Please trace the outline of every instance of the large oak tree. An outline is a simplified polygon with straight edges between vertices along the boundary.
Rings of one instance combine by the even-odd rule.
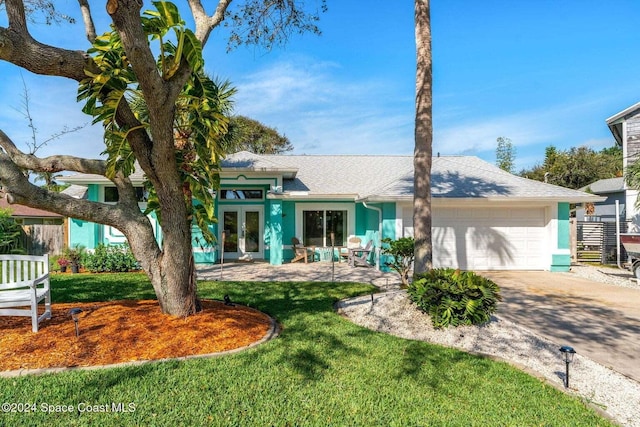
[[[89,41],[96,44],[92,47],[73,50],[56,47],[34,39],[29,30],[29,13],[36,8],[54,4],[40,1],[6,0],[0,3],[7,17],[8,27],[0,27],[0,59],[37,74],[67,78],[81,83],[80,97],[88,103],[84,109],[104,124],[109,160],[77,158],[66,154],[41,158],[22,152],[5,132],[0,129],[0,187],[10,202],[47,210],[71,217],[112,226],[122,231],[128,239],[132,250],[150,279],[163,312],[171,315],[186,316],[198,310],[194,261],[192,252],[191,229],[195,211],[190,198],[203,182],[215,181],[216,160],[222,154],[215,139],[224,133],[226,125],[222,117],[218,124],[205,117],[204,135],[198,132],[202,123],[192,118],[213,105],[214,110],[224,110],[220,100],[208,100],[210,89],[219,94],[202,75],[202,49],[212,32],[226,19],[230,26],[229,47],[247,43],[260,44],[268,49],[285,41],[294,32],[317,31],[318,12],[324,8],[324,0],[318,0],[319,9],[310,13],[303,11],[300,0],[219,0],[214,9],[207,11],[200,0],[187,0],[194,28],[187,29],[171,8],[171,4],[155,2],[156,10],[143,16],[142,0],[106,0],[106,9],[114,30],[98,38],[88,0],[78,0]],[[23,170],[52,173],[70,171],[105,176],[116,186],[120,201],[112,205],[77,199],[33,185],[23,174]],[[158,246],[150,221],[138,206],[135,189],[128,177],[132,170],[133,160],[137,161],[154,192],[159,221],[163,231],[163,244]],[[144,100],[144,114],[140,114],[126,94],[131,89]],[[202,137],[209,131],[213,141],[194,137],[192,131]],[[179,130],[175,124],[190,124]],[[169,29],[174,43],[167,41]],[[204,206],[210,215],[213,206]]]

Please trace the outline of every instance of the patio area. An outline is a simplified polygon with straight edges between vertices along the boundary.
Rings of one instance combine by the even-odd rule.
[[[202,264],[196,265],[198,280],[249,281],[269,281],[292,282],[308,281],[341,282],[356,282],[372,284],[382,289],[389,289],[398,288],[400,283],[399,276],[396,272],[384,272],[378,271],[373,267],[350,267],[346,262],[338,263],[324,262],[300,263],[287,263],[277,266],[264,262],[243,262],[239,261],[222,264]]]

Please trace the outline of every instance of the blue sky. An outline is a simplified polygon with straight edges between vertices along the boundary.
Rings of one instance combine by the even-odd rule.
[[[604,119],[640,101],[640,33],[637,29],[640,0],[517,0],[432,0],[434,153],[474,155],[495,163],[496,137],[509,137],[516,148],[516,170],[541,162],[548,144],[564,149],[585,144],[598,150],[614,144]],[[235,101],[235,113],[247,115],[275,128],[290,139],[297,154],[411,154],[413,150],[415,75],[415,46],[412,1],[352,0],[328,0],[329,11],[321,17],[322,35],[293,36],[288,45],[267,52],[258,48],[241,48],[227,54],[224,31],[214,32],[204,50],[207,72],[231,81],[238,91]],[[76,83],[32,74],[0,62],[0,127],[21,146],[31,138],[22,112],[23,78],[31,95],[30,108],[41,140],[63,128],[90,122],[76,102]],[[96,158],[103,149],[100,126],[89,127],[50,143],[39,154],[66,153]],[[84,50],[88,46],[80,23],[73,25],[33,27],[32,32],[41,42]],[[70,14],[79,18],[74,0],[55,2]],[[98,32],[107,30],[105,17],[97,19]],[[102,12],[96,2],[93,12]]]

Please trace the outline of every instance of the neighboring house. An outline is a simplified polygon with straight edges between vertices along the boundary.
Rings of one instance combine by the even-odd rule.
[[[24,249],[28,254],[35,255],[42,255],[46,253],[51,255],[61,253],[64,247],[65,240],[64,217],[58,214],[22,205],[14,204],[9,204],[4,197],[0,197],[0,209],[9,209],[15,222],[21,225],[23,232],[23,240],[22,244]]]
[[[581,206],[576,209],[576,219],[579,221],[591,221],[612,222],[616,222],[616,202],[618,202],[618,215],[623,218],[626,216],[626,190],[623,176],[614,178],[601,179],[581,189],[583,191],[607,198],[600,202],[591,203]]]
[[[316,259],[330,259],[331,233],[335,236],[334,246],[345,246],[349,235],[358,235],[364,244],[372,239],[377,249],[382,238],[395,239],[413,234],[413,156],[332,155],[259,155],[241,152],[228,156],[222,163],[220,190],[216,194],[218,223],[212,228],[220,243],[225,229],[224,259],[264,259],[276,266],[292,259],[291,238],[298,237],[304,245],[316,247]],[[435,266],[477,270],[488,269],[513,269],[567,271],[570,265],[569,203],[597,202],[601,197],[515,176],[475,157],[455,156],[433,157],[432,180],[433,260]],[[124,237],[117,231],[109,227],[77,220],[70,220],[71,243],[93,248],[99,243],[120,243]],[[88,199],[109,203],[118,199],[113,185],[102,176],[78,174],[64,177],[65,182],[86,186]],[[197,242],[199,234],[194,226],[194,249],[196,262],[217,262],[220,258],[219,247],[203,248]],[[142,185],[142,174],[137,172],[130,176],[135,185]],[[156,230],[161,242],[159,226]]]
[[[0,209],[8,209],[11,211],[11,215],[17,223],[24,225],[45,224],[60,225],[65,221],[63,216],[58,214],[26,206],[15,204],[9,204],[4,197],[0,197]]]
[[[622,147],[623,153],[623,169],[626,171],[627,166],[633,163],[640,158],[640,103],[638,103],[606,119],[607,124],[615,139],[617,144]],[[638,191],[629,189],[623,181],[624,189],[624,205],[626,206],[624,218],[632,223],[630,231],[640,231],[640,210],[636,207],[636,203],[638,196]]]

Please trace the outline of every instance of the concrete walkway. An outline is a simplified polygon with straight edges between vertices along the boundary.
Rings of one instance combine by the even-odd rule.
[[[222,267],[218,264],[214,265],[197,265],[197,279],[233,281],[270,281],[293,282],[305,281],[348,282],[369,283],[382,289],[399,286],[399,275],[395,273],[386,273],[377,271],[374,267],[349,267],[346,262],[311,262],[307,264],[302,262],[292,263],[286,263],[279,266],[270,265],[266,262],[259,262],[236,262],[226,263]]]
[[[560,345],[570,345],[579,353],[599,363],[640,382],[640,290],[621,287],[588,280],[569,273],[493,271],[480,273],[495,281],[502,289],[503,302],[499,304],[497,315],[522,326],[547,339]],[[198,279],[237,281],[325,281],[370,283],[382,289],[398,289],[399,277],[397,273],[381,273],[372,268],[360,267],[353,268],[344,263],[316,262],[307,264],[298,263],[273,266],[263,262],[242,263],[238,262],[222,265],[198,265]]]
[[[572,346],[577,352],[599,363],[640,382],[640,290],[601,283],[582,278],[570,273],[492,271],[480,273],[497,283],[501,288],[503,302],[499,304],[497,315],[529,329],[541,336],[559,344]]]

